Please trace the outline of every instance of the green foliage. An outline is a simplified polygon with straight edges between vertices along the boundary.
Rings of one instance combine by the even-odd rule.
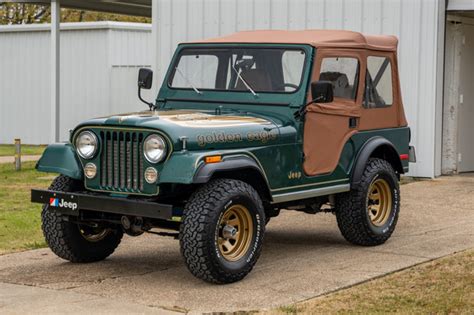
[[[0,25],[24,24],[45,23],[49,23],[51,19],[50,5],[48,5],[17,3],[0,3]],[[151,23],[151,19],[146,17],[129,16],[117,14],[80,10],[63,8],[61,11],[61,22],[78,22],[101,21],[115,21],[126,22]]]
[[[24,155],[41,155],[46,147],[47,146],[37,145],[22,145],[21,148],[21,154]],[[0,145],[0,157],[3,156],[13,156],[15,153],[15,146],[12,144],[4,144]]]
[[[111,21],[126,22],[147,23],[151,23],[151,19],[146,17],[141,17],[124,15],[108,13],[89,11],[69,9],[62,9],[62,22],[79,22],[102,21]]]
[[[21,3],[2,3],[0,6],[0,24],[23,24],[42,23],[47,23],[50,19],[50,7],[46,5],[29,4]]]
[[[0,164],[0,254],[19,250],[39,248],[46,246],[40,227],[41,222],[40,217],[41,209],[41,205],[30,203],[30,188],[47,188],[54,177],[54,175],[37,172],[34,168],[35,162],[25,162],[22,166],[22,171],[16,172],[12,163]]]

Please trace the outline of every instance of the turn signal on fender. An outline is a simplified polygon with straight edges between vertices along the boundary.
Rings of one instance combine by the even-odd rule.
[[[222,161],[222,156],[218,155],[214,156],[209,156],[205,158],[205,163],[218,163]]]

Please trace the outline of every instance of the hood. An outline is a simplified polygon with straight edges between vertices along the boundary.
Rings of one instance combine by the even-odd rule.
[[[114,115],[106,117],[105,124],[133,125],[136,126],[145,123],[148,125],[152,121],[158,124],[160,120],[183,127],[196,128],[221,128],[246,125],[255,124],[265,125],[272,124],[271,120],[252,116],[247,116],[232,114],[211,114],[207,112],[183,110],[173,110],[169,111],[149,111]]]
[[[168,135],[169,139],[173,143],[175,148],[181,148],[181,137],[187,137],[187,148],[191,150],[206,149],[229,148],[266,145],[281,138],[283,125],[282,120],[275,117],[248,112],[240,112],[226,111],[219,114],[213,111],[181,110],[166,110],[162,111],[147,111],[113,115],[89,120],[83,123],[79,127],[90,125],[123,128],[142,128],[159,130]]]

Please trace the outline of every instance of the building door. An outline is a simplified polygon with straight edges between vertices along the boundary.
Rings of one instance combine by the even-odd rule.
[[[474,171],[474,25],[463,24],[463,35],[461,53],[460,80],[459,88],[460,96],[459,104],[458,127],[458,172],[469,172]]]

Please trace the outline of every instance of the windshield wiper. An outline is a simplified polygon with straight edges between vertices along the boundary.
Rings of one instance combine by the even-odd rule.
[[[201,95],[202,93],[201,91],[196,88],[184,74],[180,71],[178,67],[175,67],[175,69],[186,82],[197,94]]]
[[[254,96],[258,96],[258,95],[243,78],[233,65],[232,64],[232,69],[234,70],[237,75],[238,78],[243,82],[246,87]]]

